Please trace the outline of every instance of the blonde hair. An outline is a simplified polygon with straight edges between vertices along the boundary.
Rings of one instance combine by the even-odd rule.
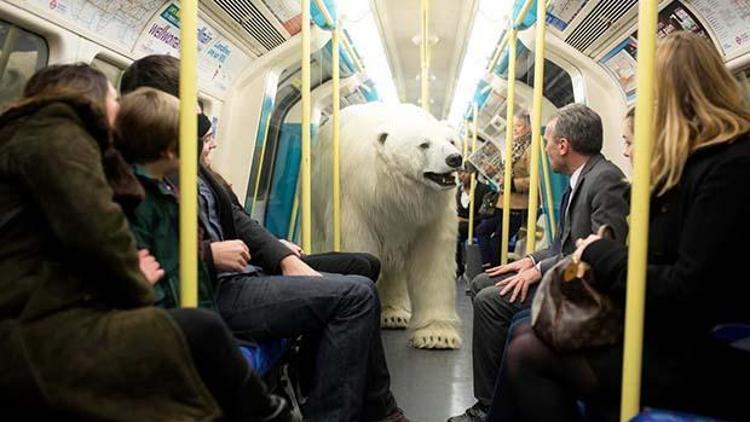
[[[115,144],[127,161],[131,163],[145,163],[161,159],[166,151],[178,152],[179,126],[179,101],[176,97],[156,89],[143,87],[136,90],[124,96],[121,101],[120,108],[115,124]]]
[[[716,49],[704,38],[689,32],[677,32],[671,34],[659,43],[656,53],[656,105],[654,123],[655,140],[652,146],[651,172],[652,178],[651,185],[652,191],[660,195],[678,184],[689,156],[698,149],[718,144],[731,142],[750,130],[750,113],[743,108],[742,90],[727,70]]]

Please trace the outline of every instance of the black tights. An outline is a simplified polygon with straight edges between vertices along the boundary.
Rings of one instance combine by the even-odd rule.
[[[589,396],[597,390],[597,377],[583,356],[574,354],[557,354],[537,337],[528,319],[514,326],[496,385],[488,421],[575,421],[580,420],[576,406],[577,399]]]
[[[263,383],[247,364],[231,334],[217,314],[202,309],[172,309],[167,311],[180,328],[187,341],[195,366],[204,383],[224,412],[228,420],[239,420],[246,421],[261,420],[277,411],[278,405],[268,393]]]

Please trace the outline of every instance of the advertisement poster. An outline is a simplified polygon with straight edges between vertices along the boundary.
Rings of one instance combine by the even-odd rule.
[[[635,38],[629,37],[614,48],[601,59],[600,63],[614,75],[626,95],[626,100],[629,102],[633,100],[635,95],[636,82],[635,78],[636,72],[636,52],[637,46]]]
[[[728,1],[714,0],[685,0],[685,3],[691,6],[704,17],[707,23],[717,38],[717,42],[725,56],[731,56],[748,48],[750,44],[750,0],[732,0]]]
[[[587,0],[558,0],[551,3],[547,11],[547,23],[560,30],[560,31],[564,31],[580,12],[587,2]]]
[[[199,84],[205,89],[223,94],[228,90],[231,84],[233,75],[241,71],[243,66],[248,62],[249,57],[220,35],[217,30],[202,20],[198,18],[198,74]],[[180,38],[179,3],[169,1],[149,23],[136,44],[134,52],[138,57],[153,54],[166,54],[179,58],[180,50]]]
[[[295,35],[301,31],[301,8],[299,0],[263,0],[263,3],[267,6],[282,25],[291,35]]]
[[[709,33],[692,12],[679,1],[675,1],[660,11],[657,24],[657,38],[663,38],[676,31],[687,31],[695,33],[709,40],[711,39]],[[637,39],[637,33],[633,35]]]

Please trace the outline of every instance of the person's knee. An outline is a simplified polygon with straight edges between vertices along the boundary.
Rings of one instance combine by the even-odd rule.
[[[366,276],[350,275],[344,277],[348,285],[345,294],[357,302],[368,308],[374,308],[378,306],[377,293],[375,283]]]
[[[535,368],[538,364],[541,358],[540,354],[541,350],[544,346],[532,331],[527,331],[518,336],[511,333],[512,338],[506,352],[507,368],[511,377],[515,377],[520,374],[527,373]]]
[[[381,271],[381,263],[379,259],[375,256],[371,254],[367,253],[362,253],[363,260],[366,260],[369,267],[369,278],[371,278],[373,282],[377,282]]]
[[[475,276],[471,282],[471,291],[472,297],[476,297],[483,289],[493,284],[490,276],[484,273],[481,273]]]

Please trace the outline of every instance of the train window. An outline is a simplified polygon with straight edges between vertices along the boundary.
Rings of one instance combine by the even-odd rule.
[[[105,74],[107,78],[112,84],[115,88],[119,90],[119,86],[122,75],[124,73],[124,69],[108,60],[97,55],[92,61],[91,65]]]
[[[21,97],[27,80],[39,69],[47,65],[49,52],[46,40],[42,37],[7,22],[0,20],[0,110],[7,108],[11,103]]]

